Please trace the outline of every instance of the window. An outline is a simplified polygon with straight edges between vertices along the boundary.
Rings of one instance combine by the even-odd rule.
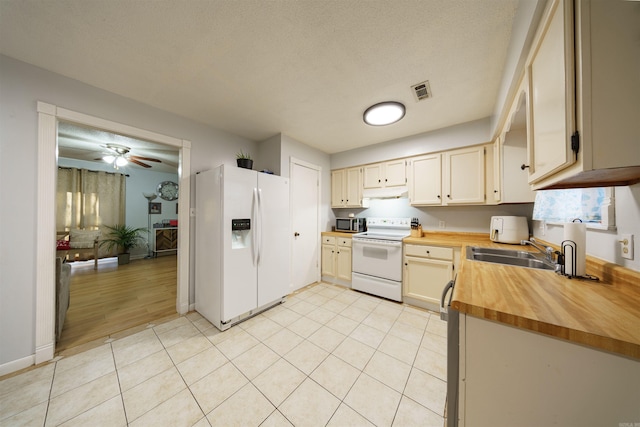
[[[587,224],[587,228],[610,229],[615,229],[614,200],[614,191],[612,187],[602,188],[565,189],[557,190],[537,190],[533,213],[533,220],[542,220],[548,223],[566,223],[578,218]]]

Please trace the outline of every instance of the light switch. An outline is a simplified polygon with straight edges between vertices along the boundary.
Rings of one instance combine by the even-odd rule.
[[[634,259],[634,251],[633,234],[621,234],[618,241],[620,245],[622,258],[629,259]]]

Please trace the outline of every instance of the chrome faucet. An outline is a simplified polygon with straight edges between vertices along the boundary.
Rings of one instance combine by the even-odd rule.
[[[521,240],[521,245],[530,245],[536,249],[540,252],[545,255],[546,259],[550,262],[555,262],[553,258],[555,251],[552,247],[548,246],[544,248],[537,244],[535,238],[531,237],[530,240]]]

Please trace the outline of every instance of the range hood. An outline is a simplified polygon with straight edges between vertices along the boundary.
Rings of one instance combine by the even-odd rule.
[[[363,199],[378,199],[401,198],[408,198],[408,186],[397,186],[393,187],[370,189],[364,189],[362,195]]]

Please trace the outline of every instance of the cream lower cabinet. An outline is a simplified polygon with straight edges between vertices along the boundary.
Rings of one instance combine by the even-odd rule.
[[[467,427],[480,426],[511,426],[532,427],[556,425],[561,426],[632,426],[640,420],[640,361],[576,344],[556,338],[488,320],[460,314],[460,368],[458,425]]]
[[[447,283],[453,278],[454,260],[454,252],[453,248],[423,245],[404,244],[404,253],[403,297],[410,303],[417,301],[419,306],[438,311],[442,292]]]
[[[352,263],[352,252],[351,245],[352,239],[348,237],[322,236],[322,257],[321,274],[323,280],[338,284],[347,285],[351,283]]]

